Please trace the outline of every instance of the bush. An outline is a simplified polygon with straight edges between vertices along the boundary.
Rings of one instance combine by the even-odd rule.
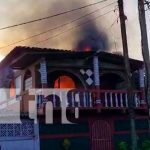
[[[150,150],[150,140],[145,140],[144,142],[143,140],[142,147],[140,148],[137,149],[139,150]],[[129,150],[130,149],[127,143],[128,142],[121,141],[123,142],[120,142],[118,146],[119,148],[119,150]]]
[[[119,146],[119,150],[128,150],[128,144],[127,143],[122,141],[123,142],[120,142],[118,146]]]
[[[62,149],[65,150],[69,150],[71,145],[71,143],[69,139],[67,138],[65,138],[62,143]]]
[[[149,140],[145,140],[142,144],[142,150],[150,150],[150,141]]]

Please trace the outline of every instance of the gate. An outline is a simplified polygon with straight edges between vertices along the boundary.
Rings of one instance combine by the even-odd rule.
[[[110,125],[106,122],[101,120],[96,120],[98,121],[93,122],[91,132],[92,130],[92,150],[112,150],[111,135],[111,129]]]

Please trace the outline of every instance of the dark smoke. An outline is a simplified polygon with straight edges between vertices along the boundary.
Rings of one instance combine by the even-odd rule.
[[[107,30],[112,23],[118,18],[118,11],[114,12],[116,13],[111,13],[103,18],[103,17],[99,19],[99,21],[95,20],[91,23],[89,28],[86,24],[84,27],[82,25],[79,29],[71,31],[62,35],[57,38],[52,39],[40,45],[35,46],[41,47],[67,49],[75,49],[77,48],[82,49],[83,45],[87,45],[83,43],[93,43],[89,45],[93,45],[94,41],[95,41],[96,45],[100,43],[102,44],[103,50],[109,48],[110,51],[122,51],[122,45],[120,31],[120,24],[116,21],[111,30]],[[75,8],[97,1],[98,0],[60,0],[62,1],[56,0],[36,0],[36,2],[33,0],[27,0],[23,1],[17,0],[0,0],[0,10],[1,18],[0,27],[4,27],[10,25],[43,17],[59,13],[65,10],[69,10]],[[39,22],[18,27],[13,29],[0,31],[0,36],[1,38],[0,43],[0,47],[6,46],[6,45],[28,37],[29,36],[36,34],[48,29],[53,28],[59,25],[70,21],[82,15],[90,12],[98,8],[100,8],[110,3],[110,1],[106,1],[106,2],[78,11],[69,14]],[[139,29],[137,0],[133,1],[129,0],[125,0],[125,13],[128,18],[127,23],[126,21],[128,40],[129,50],[132,56],[132,57],[141,59],[140,28]],[[68,29],[65,27],[62,29],[56,30],[32,39],[25,42],[20,43],[5,49],[1,49],[0,53],[5,56],[6,54],[16,46],[21,45],[29,46],[36,42],[38,42],[41,40],[54,35],[64,29]],[[102,14],[107,12],[112,9],[116,8],[117,2],[116,0],[116,4],[99,11],[97,14]],[[92,29],[93,31],[87,32],[88,28]],[[92,14],[88,19],[93,18]],[[98,38],[95,36],[95,31]],[[75,25],[79,23],[74,23]],[[95,40],[93,41],[93,36]],[[136,48],[136,53],[134,52]],[[13,9],[17,7],[17,9]],[[84,42],[89,41],[91,42]]]
[[[100,32],[96,27],[94,23],[95,22],[91,22],[91,23],[84,27],[80,28],[80,32],[79,37],[77,40],[77,45],[75,49],[78,50],[84,51],[87,47],[90,49],[95,51],[96,50],[108,50],[109,48],[108,40],[107,36],[104,32]]]
[[[81,24],[85,21],[87,20],[91,20],[90,23],[86,24],[87,25],[82,25],[76,29],[65,33],[57,38],[51,39],[44,43],[39,45],[34,45],[38,47],[56,48],[61,49],[84,50],[85,46],[87,47],[91,47],[92,50],[97,49],[108,50],[110,44],[108,44],[108,38],[106,32],[106,31],[101,32],[101,25],[102,24],[98,23],[98,29],[96,26],[95,22],[97,21],[93,20],[94,15],[89,15],[89,16],[82,19],[77,22],[75,22],[70,26],[73,27],[77,25],[77,24]],[[93,2],[89,1],[71,0],[67,0],[59,1],[60,0],[52,1],[47,0],[41,1],[37,0],[36,5],[33,0],[31,1],[26,1],[22,2],[19,8],[19,10],[17,9],[13,11],[13,13],[14,17],[8,19],[12,23],[10,24],[14,24],[17,22],[21,22],[25,20],[30,20],[62,12],[66,10],[68,10],[81,7]],[[104,6],[101,4],[96,7],[97,6],[88,7],[84,9],[70,13],[61,16],[46,20],[36,23],[30,24],[17,28],[16,29],[11,31],[13,35],[14,35],[12,40],[9,41],[15,42],[16,40],[20,40],[32,35],[39,33],[48,29],[53,28],[60,25],[80,17],[85,15],[98,8]],[[65,29],[70,28],[65,26],[61,29],[55,30],[37,37],[29,40],[25,42],[17,44],[16,46],[21,45],[29,46],[40,41],[49,37],[54,36]],[[18,1],[20,0],[15,0],[16,4],[21,2]],[[106,12],[110,9],[107,9],[103,11]],[[9,47],[9,50],[14,48],[13,47]],[[105,6],[108,3],[104,3]],[[35,6],[32,9],[31,6]]]
[[[104,50],[108,50],[109,48],[109,44],[107,34],[106,35],[105,31],[100,31],[100,28],[101,26],[99,22],[99,29],[96,27],[95,20],[93,20],[94,16],[92,15],[90,15],[84,19],[84,22],[82,19],[78,21],[77,25],[78,24],[84,24],[85,21],[88,21],[88,23],[84,25],[81,25],[77,31],[76,43],[73,46],[72,44],[72,49],[80,51],[84,51],[88,46],[91,50],[100,50],[98,49]],[[80,0],[76,1],[71,1],[64,5],[67,6],[68,4],[68,8],[72,8],[74,6],[76,8],[81,7],[79,6],[87,5],[87,3],[82,1],[78,1]],[[86,13],[92,12],[90,8],[86,8],[85,10],[81,10],[80,13],[73,13],[71,16],[74,18],[78,18],[80,14],[81,17],[82,16]],[[51,6],[54,8],[58,7],[59,3],[60,2],[57,2]],[[72,36],[74,36],[73,34]],[[100,14],[100,11],[99,12]],[[60,22],[61,24],[61,21]]]

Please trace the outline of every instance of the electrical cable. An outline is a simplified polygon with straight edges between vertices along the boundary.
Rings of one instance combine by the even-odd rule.
[[[24,22],[17,24],[12,25],[0,28],[0,30],[3,30],[15,27],[24,25],[36,22],[48,19],[56,17],[62,15],[66,14],[79,10],[92,6],[100,3],[108,1],[109,0],[104,0],[100,1],[90,4],[77,8],[69,10],[59,13],[49,16],[45,17],[32,20],[25,22]]]
[[[87,21],[81,24],[75,26],[68,29],[53,36],[49,37],[45,39],[35,43],[29,46],[31,46],[38,45],[53,38],[57,37],[67,32],[79,27],[83,25],[87,24],[92,21],[95,20],[99,19],[99,18],[112,12],[114,12],[114,10],[111,10],[107,12],[94,18]]]
[[[54,28],[50,28],[50,29],[44,31],[37,34],[32,35],[24,39],[11,43],[6,45],[2,47],[0,47],[0,49],[3,49],[16,44],[20,43],[25,41],[36,37],[49,32],[57,29],[65,26],[77,21],[90,15],[98,11],[103,9],[116,3],[117,2],[112,2],[114,3],[111,3],[105,6],[95,10],[89,13],[82,16],[71,21],[55,27]]]

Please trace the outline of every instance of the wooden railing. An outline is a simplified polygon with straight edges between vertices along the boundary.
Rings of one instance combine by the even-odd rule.
[[[71,107],[88,108],[92,108],[96,106],[99,102],[104,108],[128,108],[129,106],[129,102],[130,102],[135,106],[133,107],[137,108],[141,107],[142,101],[143,103],[142,91],[132,91],[133,98],[132,102],[128,97],[128,92],[125,90],[101,90],[97,91],[93,90],[71,90],[65,89],[67,90],[56,89],[52,89],[51,88],[50,93],[47,97],[45,97],[41,94],[44,92],[40,91],[37,95],[36,93],[36,98],[38,107],[39,107],[48,101],[51,101],[53,105],[54,108],[60,107],[63,105],[61,104],[66,104],[67,107]]]

